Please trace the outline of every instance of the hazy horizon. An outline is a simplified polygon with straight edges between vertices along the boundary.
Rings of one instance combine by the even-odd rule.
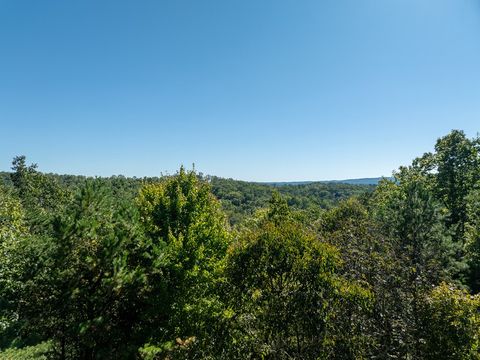
[[[296,180],[292,180],[284,181],[280,180],[270,181],[260,181],[220,176],[221,175],[204,173],[195,167],[191,166],[189,167],[184,167],[188,170],[193,169],[204,176],[213,176],[221,178],[254,183],[265,184],[280,184],[284,183],[288,184],[293,183],[305,183],[328,182],[338,182],[354,180],[368,180],[379,179],[385,177],[390,177],[390,175],[375,176],[358,178],[325,179]],[[167,172],[165,171],[155,175],[126,175],[121,173],[106,175],[91,174],[71,173],[61,173],[53,171],[46,171],[38,164],[27,159],[27,164],[37,164],[39,172],[61,176],[75,176],[96,177],[105,178],[119,176],[134,178],[155,177],[159,177],[172,175],[176,173],[176,171],[172,172]],[[0,170],[0,172],[12,172],[12,169]]]

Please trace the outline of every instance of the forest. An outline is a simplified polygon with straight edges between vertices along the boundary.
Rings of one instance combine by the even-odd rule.
[[[436,141],[431,152],[420,155],[375,186],[329,183],[272,186],[204,175],[181,167],[176,174],[149,178],[97,178],[43,173],[23,156],[14,157],[11,171],[0,173],[0,359],[13,359],[317,359],[480,359],[480,137],[470,138],[461,130],[454,130]]]

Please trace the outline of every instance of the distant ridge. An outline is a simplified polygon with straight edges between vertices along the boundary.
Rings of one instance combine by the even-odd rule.
[[[377,185],[381,180],[387,178],[385,177],[378,177],[374,178],[369,178],[349,179],[342,180],[324,181],[321,182],[328,182],[349,184],[364,185]],[[388,178],[386,179],[390,179],[392,178]]]
[[[381,179],[387,178],[385,177],[376,177],[374,178],[363,178],[355,179],[335,180],[313,181],[303,181],[281,182],[265,182],[261,183],[274,186],[291,186],[306,185],[314,183],[337,183],[341,184],[360,185],[377,185]]]
[[[332,180],[310,181],[298,181],[276,182],[262,182],[246,181],[217,177],[221,179],[238,181],[248,183],[272,186],[297,186],[313,184],[335,184],[362,185],[377,185],[381,179],[387,179],[392,180],[392,177],[359,178],[357,179]],[[11,172],[5,171],[0,171],[0,183],[10,184],[11,182],[10,176]],[[50,173],[49,175],[55,176],[60,178],[65,176],[80,177],[89,177],[87,176],[78,175],[58,174]],[[110,178],[118,176],[128,178],[137,179],[141,180],[143,178],[131,177],[126,177],[122,175],[113,175],[99,178]],[[155,179],[155,177],[143,177],[146,178]],[[212,176],[216,178],[216,176]],[[160,178],[156,178],[157,180]]]

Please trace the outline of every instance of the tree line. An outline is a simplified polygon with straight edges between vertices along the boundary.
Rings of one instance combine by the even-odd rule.
[[[419,157],[374,188],[348,186],[334,188],[322,185],[279,188],[223,181],[181,168],[175,175],[152,179],[59,177],[40,172],[23,157],[16,157],[0,188],[0,359],[398,359],[480,359],[480,138],[469,139],[462,131],[455,131],[437,140],[434,151]],[[255,193],[263,194],[268,189],[268,200],[256,204]]]
[[[196,176],[203,181],[209,183],[211,192],[219,200],[230,225],[235,226],[254,214],[258,209],[267,207],[272,193],[273,188],[284,197],[289,205],[294,209],[317,215],[321,209],[329,209],[340,201],[353,196],[361,196],[366,193],[373,191],[375,187],[371,185],[361,185],[330,182],[318,182],[294,185],[281,185],[249,182],[204,175],[198,172]],[[95,180],[101,182],[113,192],[114,196],[125,198],[134,199],[142,186],[146,183],[159,182],[162,177],[155,177],[131,178],[119,175],[106,178],[99,178]],[[49,177],[60,186],[74,192],[84,185],[85,181],[94,179],[85,176],[75,175],[42,174],[46,177]],[[13,186],[10,172],[0,172],[0,181],[8,186]]]

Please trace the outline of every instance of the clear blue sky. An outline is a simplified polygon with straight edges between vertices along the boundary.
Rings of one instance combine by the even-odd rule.
[[[455,128],[463,129],[471,137],[480,130],[480,0],[170,0],[80,0],[0,0],[0,170],[8,170],[13,156],[22,154],[48,172],[94,175],[156,175],[195,163],[198,170],[210,174],[247,180],[270,181],[337,179],[388,175],[401,164],[408,164],[412,158],[432,149],[435,140]]]

